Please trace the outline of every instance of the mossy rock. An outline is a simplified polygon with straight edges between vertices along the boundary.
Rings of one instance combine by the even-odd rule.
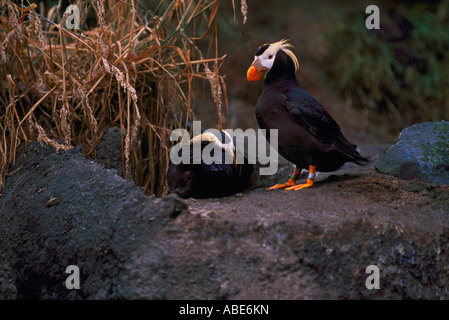
[[[384,173],[389,174],[406,179],[416,179],[437,184],[449,185],[449,122],[443,120],[438,122],[425,122],[413,125],[403,130],[399,136],[399,141],[377,159],[375,165],[378,171]]]

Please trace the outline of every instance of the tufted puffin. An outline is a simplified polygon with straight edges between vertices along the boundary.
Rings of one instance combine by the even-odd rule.
[[[295,165],[295,170],[286,184],[278,184],[266,190],[282,188],[286,190],[299,190],[314,185],[315,170],[326,172],[335,171],[348,161],[364,166],[369,160],[360,155],[355,145],[349,142],[342,133],[340,127],[319,102],[307,92],[299,86],[295,75],[299,68],[299,63],[294,53],[289,49],[293,47],[286,39],[274,43],[262,45],[257,51],[253,62],[247,72],[247,81],[264,81],[262,92],[258,100],[255,111],[259,126],[263,129],[278,129],[278,152],[286,159]],[[309,174],[305,184],[296,184],[296,180],[302,169],[309,169]]]
[[[182,163],[178,164],[170,163],[167,175],[167,179],[169,191],[178,194],[184,198],[208,198],[221,197],[235,194],[243,190],[249,186],[250,179],[254,171],[253,165],[246,163],[240,164],[236,164],[235,149],[232,138],[228,132],[221,130],[221,140],[215,135],[209,132],[206,132],[191,139],[188,146],[190,149],[190,160],[189,164]],[[212,143],[220,148],[211,148],[210,155],[214,157],[214,152],[219,149],[221,152],[221,163],[216,163],[206,164],[202,158],[200,164],[194,164],[194,157],[196,157],[193,149],[195,143],[200,143],[201,155],[205,147]],[[231,156],[234,162],[230,164],[225,161],[227,154]],[[178,156],[182,156],[183,148],[178,151]]]

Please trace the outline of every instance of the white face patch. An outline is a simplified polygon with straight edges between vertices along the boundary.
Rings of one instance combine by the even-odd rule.
[[[255,57],[255,61],[258,59],[263,68],[266,68],[266,71],[269,72],[273,66],[276,55],[278,51],[282,49],[292,60],[295,66],[295,72],[299,70],[299,63],[296,57],[293,53],[289,48],[293,46],[288,43],[286,39],[270,44],[268,48],[260,55]]]
[[[256,55],[255,59],[257,59],[258,58],[262,66],[262,67],[267,69],[267,72],[271,70],[272,67],[276,56],[276,52],[271,52],[270,48],[268,48],[263,54],[257,57]]]

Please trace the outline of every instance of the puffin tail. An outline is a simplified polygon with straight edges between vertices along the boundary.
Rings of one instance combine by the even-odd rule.
[[[357,155],[356,157],[352,157],[353,162],[359,165],[365,166],[366,165],[370,162],[369,159],[362,157],[357,151]]]
[[[333,147],[348,157],[350,161],[359,165],[365,166],[369,163],[369,159],[366,158],[361,156],[356,145],[354,144],[349,143],[346,139],[340,139],[339,143],[332,145]]]
[[[351,153],[350,158],[353,162],[359,165],[365,166],[366,165],[369,163],[369,159],[366,158],[361,156],[359,152],[359,150],[356,145],[353,145],[353,150],[355,151]]]

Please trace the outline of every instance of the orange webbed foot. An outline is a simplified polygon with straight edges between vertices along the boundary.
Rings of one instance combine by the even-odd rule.
[[[309,173],[308,178],[305,184],[300,184],[291,186],[286,188],[285,190],[289,191],[292,190],[300,190],[306,188],[312,187],[314,185],[315,173],[316,166],[309,165]]]
[[[307,179],[307,180],[306,184],[300,184],[289,187],[284,190],[300,190],[305,188],[312,187],[314,185],[314,181],[311,179]]]
[[[294,179],[290,178],[287,183],[283,184],[277,184],[271,187],[266,189],[267,191],[271,191],[277,189],[285,188],[295,186],[295,182]]]

